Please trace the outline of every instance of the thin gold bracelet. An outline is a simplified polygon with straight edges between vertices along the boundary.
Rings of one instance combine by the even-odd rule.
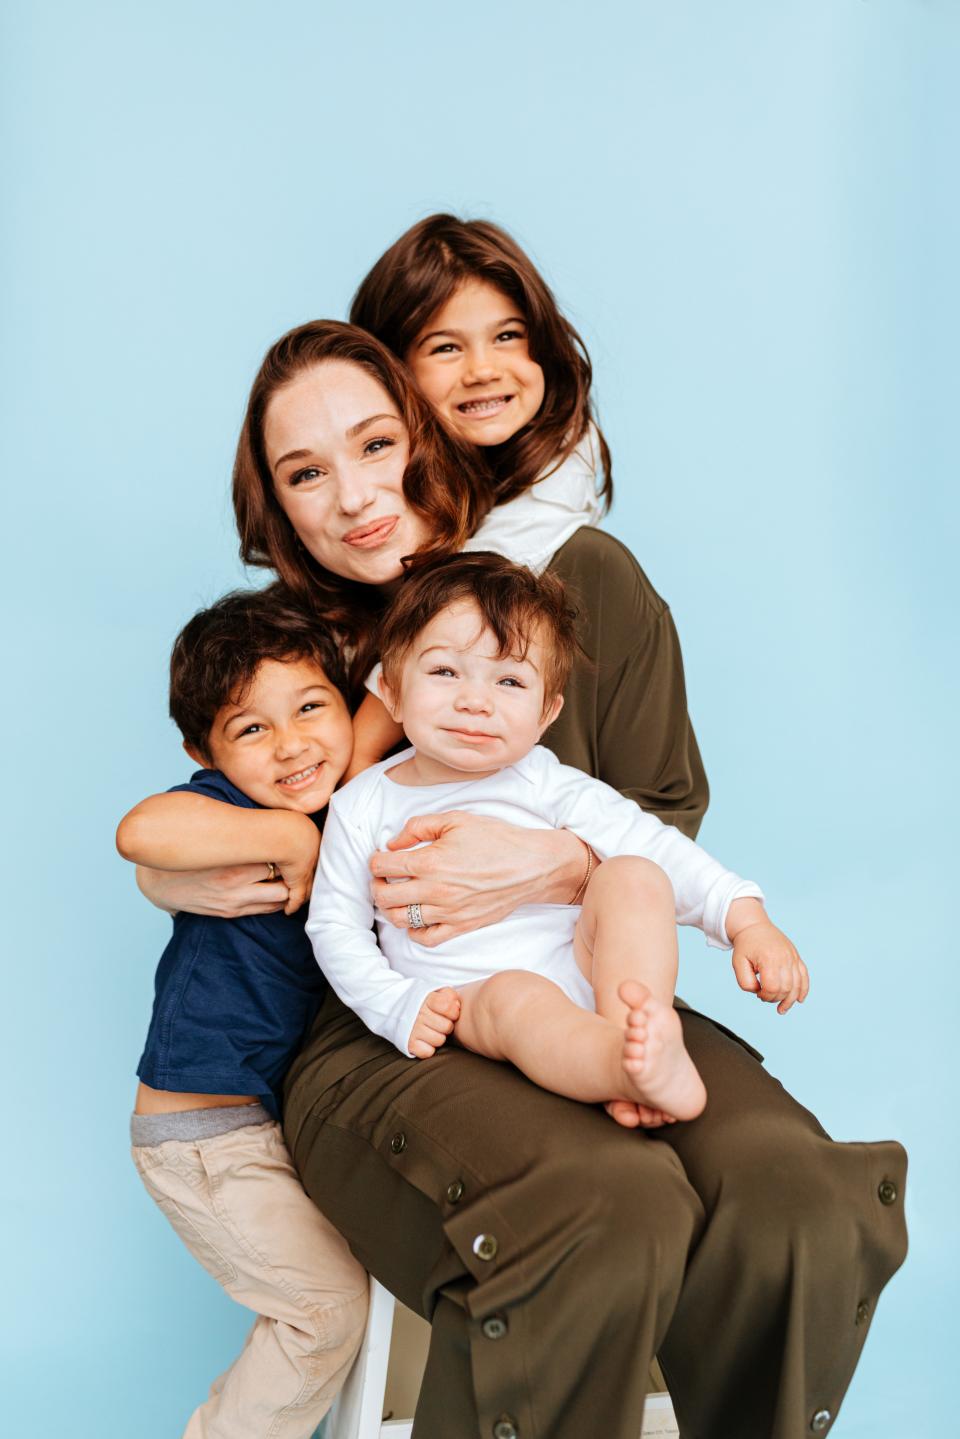
[[[582,840],[580,841],[585,844],[587,851],[587,866],[585,875],[574,897],[570,902],[573,906],[580,904],[592,874],[595,863],[598,863],[597,858],[589,843]]]

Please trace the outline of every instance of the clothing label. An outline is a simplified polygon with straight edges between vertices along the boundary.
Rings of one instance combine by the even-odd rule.
[[[679,1430],[669,1395],[665,1393],[649,1394],[646,1399],[640,1439],[679,1439]]]

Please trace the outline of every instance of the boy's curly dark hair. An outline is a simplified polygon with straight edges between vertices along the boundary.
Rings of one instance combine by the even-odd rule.
[[[313,612],[306,610],[293,593],[279,582],[261,590],[235,590],[195,615],[176,637],[171,654],[169,704],[170,714],[189,747],[207,757],[209,736],[217,713],[227,703],[241,701],[263,660],[311,659],[321,667],[330,683],[346,696],[347,688],[344,660],[334,630]]]

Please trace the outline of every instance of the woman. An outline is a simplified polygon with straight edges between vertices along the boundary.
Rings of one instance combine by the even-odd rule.
[[[711,1096],[703,1116],[650,1138],[622,1129],[601,1111],[544,1093],[512,1070],[450,1046],[425,1064],[403,1058],[330,997],[288,1084],[285,1133],[306,1188],[377,1278],[432,1323],[431,1348],[415,1425],[422,1438],[604,1435],[637,1439],[650,1355],[660,1355],[683,1434],[703,1439],[789,1439],[829,1429],[856,1362],[876,1297],[903,1257],[903,1152],[897,1144],[838,1145],[766,1074],[751,1050],[699,1014],[683,1011],[685,1041]],[[416,475],[422,433],[404,373],[374,341],[356,365],[378,387],[352,408],[334,393],[335,326],[305,326],[272,349],[253,388],[234,477],[244,557],[270,563],[305,593],[322,586],[324,608],[339,607],[362,650],[381,589],[400,577],[402,555],[388,546],[403,526],[429,546],[444,519],[414,484],[381,483],[382,456],[410,446],[408,474]],[[668,611],[625,548],[597,530],[579,529],[550,565],[577,593],[587,656],[568,689],[563,717],[545,739],[562,760],[603,778],[693,834],[705,807],[706,787],[686,709],[679,651]],[[434,840],[426,849],[377,855],[375,891],[401,923],[409,899],[417,900],[430,927],[425,942],[480,925],[526,901],[567,903],[583,881],[583,845],[569,833],[516,834],[495,820],[449,815],[409,825],[400,845]],[[151,877],[146,887],[171,908],[226,907],[219,878]],[[282,888],[247,886],[229,912],[284,898]],[[410,876],[401,907],[385,881]]]

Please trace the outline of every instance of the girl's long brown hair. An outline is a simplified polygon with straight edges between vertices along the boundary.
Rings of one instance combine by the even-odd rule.
[[[403,482],[404,495],[412,509],[429,520],[434,538],[405,562],[414,565],[435,555],[459,550],[490,507],[489,487],[471,448],[446,431],[414,385],[404,366],[372,335],[353,326],[333,321],[313,321],[288,332],[268,350],[253,384],[239,438],[233,473],[233,502],[240,540],[240,556],[246,564],[271,568],[300,600],[340,630],[346,643],[357,650],[354,674],[366,672],[368,639],[385,600],[376,587],[343,578],[324,568],[305,549],[278,501],[264,448],[264,420],[271,397],[305,371],[328,360],[352,363],[364,370],[385,389],[398,408],[409,436],[409,459]]]
[[[535,417],[505,444],[483,449],[482,458],[491,471],[496,504],[514,498],[569,455],[583,437],[592,416],[591,399],[592,367],[582,339],[561,313],[552,292],[527,255],[506,232],[488,221],[462,221],[449,214],[434,214],[408,229],[380,258],[362,282],[351,304],[350,321],[375,335],[401,359],[406,359],[416,337],[465,280],[480,279],[502,291],[518,306],[527,323],[531,356],[544,369],[545,399]],[[603,476],[600,492],[605,508],[612,502],[612,471],[609,449],[598,427]]]

